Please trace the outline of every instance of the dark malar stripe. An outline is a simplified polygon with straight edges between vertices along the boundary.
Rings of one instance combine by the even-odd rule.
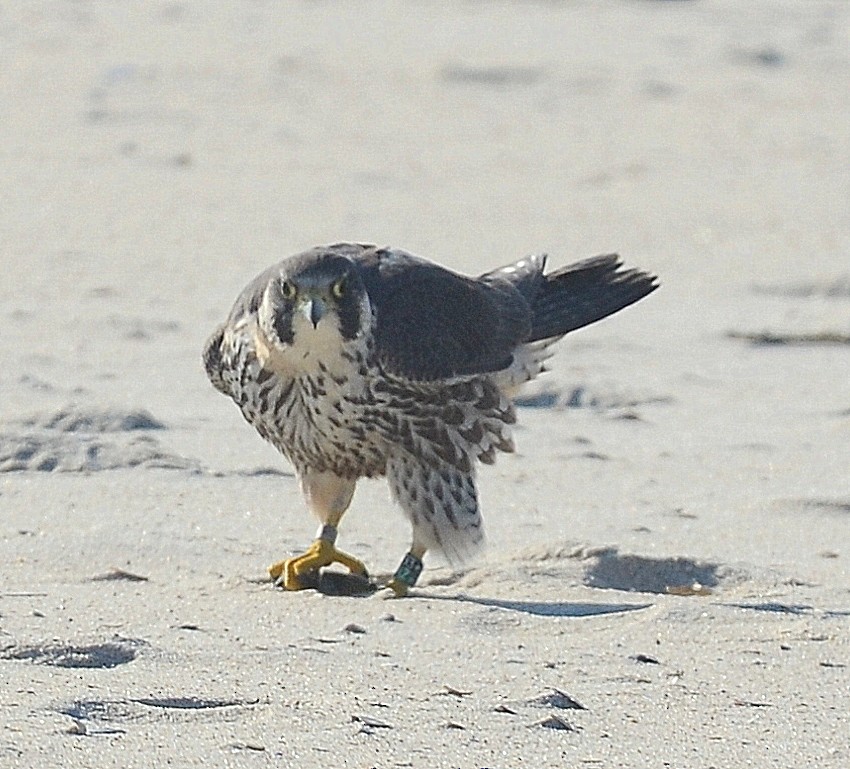
[[[343,338],[348,341],[352,340],[357,336],[361,329],[359,297],[356,292],[348,291],[339,302],[337,308],[339,320],[340,332]]]

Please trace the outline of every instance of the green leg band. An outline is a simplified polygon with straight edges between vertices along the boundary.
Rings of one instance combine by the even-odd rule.
[[[404,557],[394,575],[394,580],[410,587],[414,586],[422,571],[423,565],[421,559],[408,552]]]

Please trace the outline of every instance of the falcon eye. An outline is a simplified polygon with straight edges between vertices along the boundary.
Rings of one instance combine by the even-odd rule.
[[[333,297],[337,299],[341,299],[345,295],[346,291],[346,283],[345,278],[341,278],[333,284],[331,289]]]
[[[281,291],[282,295],[285,300],[291,300],[295,297],[296,293],[296,289],[293,283],[288,280],[284,280],[281,286]]]

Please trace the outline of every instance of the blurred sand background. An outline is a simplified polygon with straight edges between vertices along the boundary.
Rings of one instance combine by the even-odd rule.
[[[0,170],[0,766],[601,767],[847,767],[850,755],[850,4],[815,0],[636,0],[617,2],[55,2],[7,3],[0,12]],[[490,550],[463,575],[429,560],[417,597],[400,601],[281,593],[265,581],[265,566],[308,543],[314,531],[288,467],[207,383],[198,360],[202,343],[247,280],[275,260],[312,245],[344,239],[395,245],[469,273],[537,251],[549,252],[552,266],[610,250],[661,277],[662,289],[633,308],[569,337],[520,409],[519,451],[479,474]],[[391,572],[407,547],[408,528],[380,482],[361,483],[340,542],[379,573]]]

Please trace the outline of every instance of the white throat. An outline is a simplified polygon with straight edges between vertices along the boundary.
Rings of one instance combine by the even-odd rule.
[[[296,312],[293,317],[293,342],[282,351],[285,356],[293,361],[293,365],[299,366],[307,373],[318,369],[320,360],[327,367],[333,366],[334,362],[342,360],[342,352],[345,342],[340,331],[338,319],[335,313],[328,313],[314,326],[301,312]]]

